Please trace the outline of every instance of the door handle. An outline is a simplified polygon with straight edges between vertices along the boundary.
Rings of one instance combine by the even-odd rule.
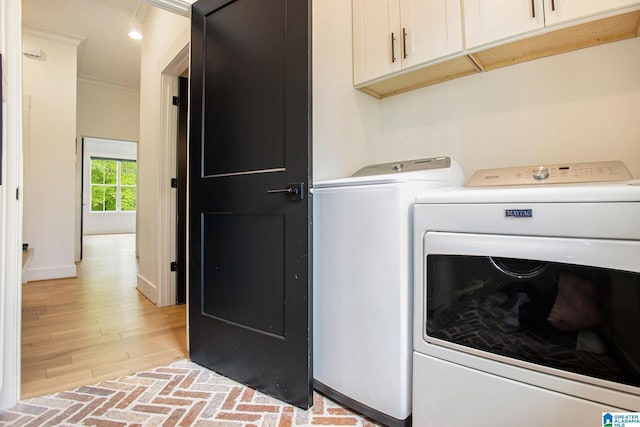
[[[284,189],[276,189],[268,190],[267,193],[286,193],[290,195],[298,195],[299,191],[297,188],[286,188]]]
[[[304,182],[299,182],[297,183],[292,183],[288,184],[286,188],[280,189],[275,189],[267,190],[267,193],[274,194],[284,194],[288,195],[289,199],[294,200],[304,200],[305,196],[304,195]]]

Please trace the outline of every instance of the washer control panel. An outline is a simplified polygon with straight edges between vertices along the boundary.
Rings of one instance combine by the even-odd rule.
[[[633,179],[623,162],[619,161],[607,161],[603,162],[573,163],[504,168],[476,170],[467,185],[469,187],[527,185],[562,184],[579,183],[624,181]]]
[[[354,177],[391,174],[395,173],[419,171],[449,168],[451,167],[451,157],[435,157],[429,158],[399,161],[387,163],[377,164],[366,166],[360,169],[350,176]]]

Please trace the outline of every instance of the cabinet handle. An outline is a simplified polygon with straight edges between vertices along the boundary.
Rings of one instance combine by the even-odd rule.
[[[403,27],[402,32],[403,30],[403,58],[405,59],[408,57],[407,52],[407,35],[406,28]]]
[[[535,0],[531,0],[532,16],[532,18],[535,18],[536,17],[535,4]]]
[[[395,63],[396,59],[395,52],[395,42],[396,40],[395,35],[392,31],[391,36],[391,55],[392,63]]]
[[[555,0],[551,0],[551,7],[552,11],[555,11]]]

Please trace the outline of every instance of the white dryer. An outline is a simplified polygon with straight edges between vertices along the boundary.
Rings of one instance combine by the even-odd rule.
[[[314,385],[317,390],[335,400],[388,426],[408,425],[411,419],[412,285],[412,208],[416,195],[437,187],[463,185],[464,179],[460,166],[447,156],[366,166],[348,178],[314,182],[313,305],[313,343]]]
[[[622,162],[590,162],[476,171],[467,188],[437,189],[418,197],[414,210],[414,310],[413,421],[417,426],[574,425],[622,425],[627,413],[640,412],[640,181],[633,179]]]

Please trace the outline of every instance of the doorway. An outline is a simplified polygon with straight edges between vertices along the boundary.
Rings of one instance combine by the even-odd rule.
[[[175,262],[176,280],[176,304],[186,304],[186,252],[187,230],[187,151],[188,143],[187,139],[188,113],[188,78],[182,75],[179,79],[179,93],[177,97],[178,119],[178,126],[176,144],[176,179],[175,183],[176,193],[176,258]],[[176,97],[174,97],[174,104],[176,104]]]
[[[82,236],[104,234],[136,234],[137,187],[137,142],[98,138],[82,137],[82,146],[81,221],[82,229]]]
[[[158,205],[166,206],[165,200],[157,201],[157,194],[161,191],[154,188],[153,187],[153,191],[149,191],[149,193],[153,193],[154,197],[152,201],[147,204],[148,206],[153,204],[152,209],[155,211],[150,215],[145,216],[145,218],[151,219],[152,223],[151,225],[147,227],[147,236],[151,234],[158,242],[162,241],[166,233],[164,230],[160,230],[162,234],[162,237],[157,237],[161,234],[158,233],[159,225],[165,226],[168,222],[163,222],[158,219],[161,215],[158,208]],[[147,161],[146,166],[152,166],[153,170],[152,172],[147,174],[147,185],[152,180],[157,181],[160,175],[166,173],[168,174],[168,170],[164,170],[164,163],[158,161],[159,159],[154,158],[153,160]],[[155,274],[159,270],[159,266],[157,262],[160,258],[159,254],[161,245],[154,242],[152,246],[154,251],[152,257],[147,256],[147,259],[154,258],[149,262],[147,262],[147,270],[151,271]],[[64,152],[66,156],[73,155],[73,146],[70,142],[71,138],[66,137],[57,139],[64,142],[64,146],[58,150],[57,145],[55,148],[51,148],[52,151],[56,149],[56,152]],[[47,49],[43,49],[43,53],[49,56],[44,58],[47,59],[51,64],[55,56],[52,51]],[[158,134],[160,134],[160,130],[156,130],[156,133],[153,138],[147,138],[147,141],[151,140],[153,144],[148,144],[148,146],[155,144],[159,139]],[[70,186],[68,186],[68,180],[64,179],[65,186],[57,187],[55,190],[70,191]],[[94,86],[103,88],[108,89],[113,88],[113,84],[111,87],[107,84],[100,84],[100,82],[94,81]],[[109,117],[103,117],[103,121],[109,126],[113,127],[113,123],[119,123],[114,120],[110,120]],[[112,133],[108,132],[103,133],[99,132],[90,132],[84,134],[95,135],[113,135]],[[123,116],[132,117],[135,122],[136,120],[136,126],[139,127],[139,120],[138,116],[128,115],[123,113]],[[160,75],[160,70],[153,70],[153,79],[158,80]],[[152,283],[158,283],[160,280],[156,277],[152,275],[150,278]],[[64,167],[65,171],[73,170],[73,167],[70,167],[65,163]],[[52,179],[44,179],[39,182],[47,182],[52,183],[55,181]],[[156,129],[159,127],[154,122],[160,120],[155,116],[153,124]],[[153,115],[156,116],[158,115],[157,107],[153,109]],[[44,59],[37,65],[45,67],[45,61]],[[109,269],[113,269],[117,268],[117,263],[115,263],[109,267]],[[55,102],[52,101],[47,104],[50,106],[57,105],[57,101]],[[151,148],[151,150],[155,150],[157,152],[164,150],[164,145],[162,149],[155,148]],[[97,4],[107,3],[111,4],[112,2],[104,1],[106,2],[94,2]],[[65,199],[65,206],[72,206],[78,203],[67,204]],[[169,258],[166,258],[167,272],[169,268],[168,265]],[[75,136],[76,127],[72,125],[74,134]],[[69,264],[74,266],[73,259],[71,259]],[[147,248],[141,248],[141,252],[145,253],[144,252]],[[86,111],[86,109],[80,109],[79,107],[78,112],[82,111],[80,110]],[[51,203],[50,206],[56,206],[56,203]],[[67,98],[74,98],[70,94]],[[184,346],[185,339],[181,339]],[[147,76],[149,76],[152,74],[148,71]],[[70,230],[67,234],[68,235],[72,234]],[[40,102],[40,105],[44,105],[45,103]],[[66,215],[67,218],[73,215]],[[67,274],[70,275],[75,274],[75,269],[73,274]],[[82,84],[78,81],[78,85]],[[127,92],[127,90],[123,90],[123,92]],[[158,101],[154,105],[158,105]],[[71,123],[71,119],[67,122]],[[65,254],[69,252],[65,250]],[[67,92],[72,94],[72,91]],[[75,74],[75,67],[74,69],[74,76]],[[118,2],[119,5],[122,2]],[[165,208],[164,211],[168,211]],[[80,158],[79,154],[77,157]],[[164,58],[161,60],[164,61]],[[80,126],[77,127],[80,129]],[[149,185],[146,186],[149,188]],[[149,200],[149,197],[146,199]],[[184,314],[181,315],[184,317]],[[162,163],[162,167],[160,166]],[[159,153],[158,156],[160,157]],[[75,82],[74,85],[75,88]],[[75,99],[74,102],[75,105]],[[34,137],[35,140],[35,134]],[[163,154],[164,157],[164,151]],[[168,179],[167,182],[168,185]]]

